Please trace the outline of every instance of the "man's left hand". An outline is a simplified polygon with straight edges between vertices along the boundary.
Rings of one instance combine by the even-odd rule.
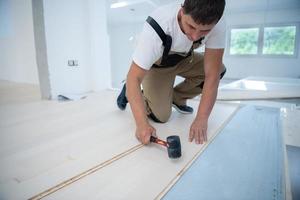
[[[195,138],[195,143],[198,144],[202,144],[207,141],[207,130],[208,118],[204,117],[200,118],[195,118],[195,119],[191,125],[190,130],[189,137],[189,141],[192,142]]]

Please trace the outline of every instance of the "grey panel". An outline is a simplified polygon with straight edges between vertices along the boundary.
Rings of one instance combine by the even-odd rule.
[[[178,199],[182,200],[186,199],[191,200],[195,199],[216,200],[236,200],[269,200],[284,199],[285,194],[283,185],[284,181],[283,164],[283,149],[279,113],[278,109],[250,106],[248,106],[241,109],[210,145],[183,176],[164,197],[165,200],[174,200]]]

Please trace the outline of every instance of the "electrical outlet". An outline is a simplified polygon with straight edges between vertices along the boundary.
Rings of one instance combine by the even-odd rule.
[[[78,66],[79,64],[78,65],[78,60],[73,60],[74,66]]]
[[[74,66],[74,60],[68,60],[68,66]]]
[[[79,64],[78,60],[68,60],[68,66],[79,66]]]

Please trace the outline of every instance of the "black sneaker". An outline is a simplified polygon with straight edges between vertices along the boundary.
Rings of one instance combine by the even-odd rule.
[[[126,95],[126,84],[124,84],[124,85],[121,92],[118,97],[117,100],[117,104],[119,108],[119,109],[124,110],[126,109],[126,106],[128,102]]]
[[[172,105],[177,111],[183,114],[192,114],[193,112],[193,108],[189,106],[185,105],[178,105],[173,102]]]

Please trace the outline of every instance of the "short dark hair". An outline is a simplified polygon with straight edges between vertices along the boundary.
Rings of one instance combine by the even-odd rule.
[[[208,25],[209,24],[216,23],[219,21],[223,14],[225,6],[225,0],[185,0],[182,6],[184,14],[187,14],[191,16],[194,21],[198,24]]]

